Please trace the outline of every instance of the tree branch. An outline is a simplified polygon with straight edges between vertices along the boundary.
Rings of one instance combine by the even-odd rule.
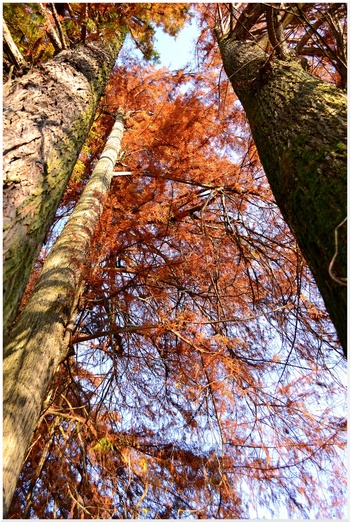
[[[58,31],[60,39],[61,46],[63,50],[67,49],[68,45],[67,45],[65,36],[63,32],[61,24],[59,20],[56,8],[54,3],[52,3],[51,6],[53,15]]]
[[[280,15],[279,10],[267,4],[266,9],[266,13],[267,29],[270,42],[277,55],[279,59],[287,61],[289,57],[289,53],[287,45],[284,37],[283,28]]]
[[[17,69],[21,69],[27,66],[27,64],[14,41],[6,23],[3,18],[3,40],[6,47],[6,51],[9,57],[13,64]]]
[[[45,30],[51,42],[54,47],[56,52],[60,52],[63,48],[59,38],[50,20],[46,9],[43,5],[42,3],[38,3],[38,8],[39,12],[43,17],[45,20]]]

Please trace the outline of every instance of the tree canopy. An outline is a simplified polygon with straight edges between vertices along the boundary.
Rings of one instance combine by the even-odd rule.
[[[116,170],[85,260],[79,264],[81,288],[76,317],[70,336],[68,356],[59,366],[46,399],[18,481],[9,518],[288,518],[343,518],[346,497],[345,450],[346,439],[345,394],[345,364],[342,349],[314,279],[269,187],[241,104],[222,73],[222,63],[213,28],[225,22],[224,9],[228,9],[241,28],[259,39],[266,14],[260,4],[245,4],[239,8],[226,4],[43,4],[52,26],[62,29],[61,43],[108,38],[117,23],[125,26],[146,60],[123,52],[112,73],[90,133],[77,162],[46,243],[37,261],[20,308],[23,312],[62,223],[76,205],[105,146],[119,108],[129,113]],[[311,74],[344,89],[344,23],[346,12],[343,4],[309,4],[300,10],[287,44],[308,57]],[[32,4],[5,4],[4,14],[12,37],[25,60],[38,66],[57,51],[48,33],[49,26],[39,9],[31,17]],[[173,72],[148,61],[156,57],[153,28],[160,25],[173,36],[191,16],[195,18],[201,30],[197,45],[197,64]],[[9,56],[5,54],[5,81],[11,69]],[[283,16],[292,15],[288,6]]]

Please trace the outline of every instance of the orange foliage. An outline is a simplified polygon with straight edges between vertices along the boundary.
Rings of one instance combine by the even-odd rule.
[[[120,106],[131,112],[123,143],[124,151],[116,170],[132,172],[132,176],[115,176],[84,270],[85,287],[73,339],[75,354],[60,367],[20,479],[12,509],[12,518],[22,515],[52,518],[249,518],[252,498],[267,512],[284,506],[290,516],[336,516],[342,513],[342,493],[345,487],[340,455],[346,441],[341,409],[331,415],[343,386],[330,366],[340,364],[341,356],[333,331],[308,270],[266,184],[244,116],[231,91],[227,91],[214,74],[190,74],[185,70],[171,72],[129,60],[114,70],[91,140],[81,156],[80,174],[73,177],[62,206],[69,207],[81,189],[111,127],[111,114]],[[159,3],[156,12],[165,16],[174,6]],[[207,16],[214,8],[204,3],[200,8]],[[125,12],[134,9],[133,4],[126,4]]]
[[[114,38],[118,33],[129,34],[146,59],[158,60],[158,55],[153,46],[154,40],[155,28],[159,27],[174,37],[184,25],[186,21],[190,19],[189,4],[182,3],[168,4],[124,3],[98,3],[60,3],[56,4],[44,3],[46,15],[46,21],[36,4],[14,4],[8,3],[4,5],[4,17],[13,38],[23,56],[29,64],[34,65],[44,62],[51,58],[56,52],[48,35],[48,28],[50,24],[55,27],[55,32],[64,34],[65,43],[72,47],[82,43],[87,44],[94,41],[104,42]],[[53,15],[53,4],[57,15]],[[5,60],[6,69],[9,66]]]

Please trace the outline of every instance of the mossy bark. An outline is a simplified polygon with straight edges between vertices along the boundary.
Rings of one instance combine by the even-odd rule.
[[[78,156],[95,116],[96,109],[124,39],[120,37],[113,42],[83,46],[61,52],[55,58],[19,79],[4,85],[4,96],[3,143],[4,147],[3,238],[4,263],[3,272],[4,296],[4,333],[6,334],[14,318],[34,263],[54,216]]]
[[[287,223],[291,229],[312,272],[346,355],[347,337],[347,296],[346,287],[343,283],[346,276],[346,224],[336,229],[346,219],[347,187],[347,98],[343,91],[313,77],[296,61],[285,61],[270,58],[264,51],[252,42],[236,41],[227,37],[219,42],[224,68],[237,95],[245,110],[259,155],[276,201]],[[335,235],[337,229],[338,252],[330,271],[330,266],[336,252]]]
[[[3,462],[4,514],[8,511],[19,474],[36,426],[47,391],[59,364],[68,354],[69,331],[81,289],[83,269],[87,259],[90,241],[102,211],[104,194],[109,189],[115,164],[120,152],[120,147],[124,129],[124,114],[120,112],[103,152],[81,197],[45,262],[41,273],[33,292],[18,319],[4,348],[3,377]]]

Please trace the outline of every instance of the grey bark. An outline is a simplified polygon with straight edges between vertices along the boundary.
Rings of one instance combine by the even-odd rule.
[[[345,280],[346,276],[346,228],[345,224],[347,196],[347,158],[346,154],[347,132],[347,99],[344,92],[308,74],[297,61],[272,58],[251,40],[239,41],[229,36],[223,37],[219,35],[218,39],[225,71],[246,113],[260,158],[276,201],[287,223],[291,229],[312,272],[346,355],[347,337],[347,305]]]
[[[103,208],[103,196],[110,187],[114,166],[119,155],[124,128],[124,114],[119,112],[105,148],[81,197],[45,262],[40,276],[32,294],[17,321],[8,342],[4,348],[3,379],[3,461],[4,507],[5,517],[8,511],[19,474],[40,415],[42,405],[59,363],[68,356],[70,331],[82,284],[82,271],[88,255],[89,244]]]
[[[4,150],[4,177],[3,210],[4,233],[3,238],[4,266],[3,276],[4,286],[4,329],[5,335],[14,318],[34,263],[54,216],[80,151],[94,118],[96,109],[124,39],[118,36],[113,43],[91,44],[64,51],[51,60],[19,79],[5,85],[4,90],[3,142]]]

